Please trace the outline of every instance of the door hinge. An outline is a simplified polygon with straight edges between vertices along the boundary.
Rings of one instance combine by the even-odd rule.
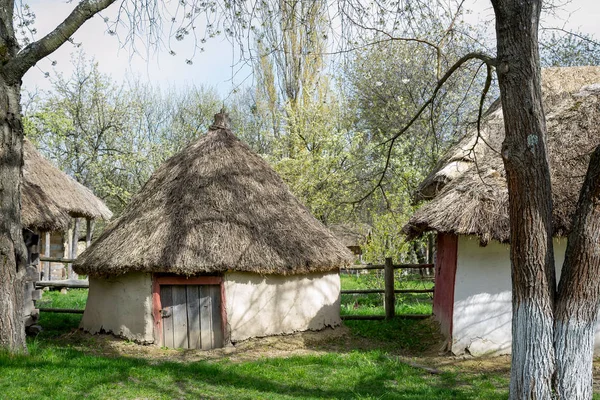
[[[166,307],[168,308],[161,309],[160,312],[162,318],[168,318],[172,316],[172,308],[170,307]]]

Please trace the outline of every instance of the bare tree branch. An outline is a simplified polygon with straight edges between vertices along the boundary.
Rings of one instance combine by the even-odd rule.
[[[419,118],[425,110],[436,98],[438,93],[447,81],[462,65],[471,60],[476,59],[480,60],[488,66],[488,70],[494,66],[497,60],[483,53],[473,52],[462,57],[448,69],[442,78],[438,81],[432,94],[426,102],[421,107],[407,124],[389,139],[379,145],[384,145],[389,144],[384,167],[380,173],[380,177],[376,185],[367,193],[359,199],[350,203],[360,203],[372,195],[377,189],[381,187],[390,165],[393,147],[397,139],[407,131]],[[483,90],[487,93],[489,88],[486,81],[486,89]]]
[[[600,46],[600,42],[596,41],[591,38],[574,31],[568,30],[561,28],[543,28],[540,30],[545,31],[557,31],[569,36],[572,36],[595,46]]]
[[[24,74],[41,59],[52,53],[64,43],[89,19],[115,2],[117,0],[84,0],[79,2],[67,18],[52,31],[42,38],[28,45],[6,64],[3,69],[6,77],[9,82],[16,82],[21,79]]]

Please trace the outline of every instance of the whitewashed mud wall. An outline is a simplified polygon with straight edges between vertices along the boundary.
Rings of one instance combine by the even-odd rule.
[[[511,323],[512,315],[510,258],[508,245],[492,241],[485,247],[480,247],[478,238],[459,235],[454,301],[452,343],[451,349],[454,354],[462,354],[467,352],[473,355],[493,354],[506,354],[511,352]],[[566,238],[554,239],[555,258],[557,269],[557,282],[560,277],[560,273],[566,248]],[[596,329],[595,354],[600,354],[600,329]]]
[[[136,272],[105,279],[89,278],[90,287],[85,311],[81,322],[80,327],[91,333],[97,333],[101,332],[110,333],[141,343],[154,343],[152,305],[152,274]]]
[[[322,273],[294,276],[264,276],[248,273],[232,272],[225,275],[225,290],[228,328],[231,340],[235,342],[249,338],[320,329],[329,326],[333,327],[341,324],[340,313],[340,280],[339,273]]]

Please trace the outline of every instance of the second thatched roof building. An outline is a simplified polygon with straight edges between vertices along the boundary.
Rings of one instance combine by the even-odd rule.
[[[90,292],[81,326],[92,333],[106,331],[141,342],[159,344],[163,346],[206,349],[252,337],[319,329],[339,324],[340,266],[351,262],[352,255],[291,193],[281,179],[264,160],[236,138],[230,131],[226,114],[217,114],[214,124],[206,135],[163,164],[153,175],[123,213],[78,260],[75,268],[78,273],[90,275]]]
[[[476,129],[470,131],[461,143],[454,147],[420,186],[420,198],[430,200],[418,210],[403,229],[409,237],[417,237],[428,231],[437,231],[436,277],[433,312],[448,340],[448,349],[457,354],[507,353],[511,351],[511,275],[509,245],[510,234],[506,175],[500,153],[504,135],[504,121],[502,111],[498,103],[487,113],[479,137]],[[547,139],[552,183],[555,262],[558,276],[564,259],[567,235],[571,227],[571,221],[592,151],[600,144],[600,67],[576,67],[572,68],[550,68],[542,71],[543,100],[548,134]],[[596,353],[600,348],[600,334],[596,332]]]

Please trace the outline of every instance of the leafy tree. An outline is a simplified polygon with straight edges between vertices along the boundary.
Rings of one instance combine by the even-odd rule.
[[[26,13],[15,15],[15,2],[11,0],[1,0],[0,5],[0,91],[1,95],[0,122],[2,134],[0,138],[0,183],[2,190],[0,210],[3,217],[0,221],[0,251],[2,262],[0,266],[0,315],[0,347],[16,352],[26,350],[24,327],[22,313],[23,281],[25,272],[26,252],[22,236],[20,218],[20,195],[23,132],[21,118],[20,94],[22,77],[36,62],[50,54],[66,41],[87,20],[110,5],[116,0],[88,0],[79,2],[68,17],[50,33],[38,40],[28,42],[22,49],[19,43],[16,30],[31,25],[31,15]]]
[[[48,92],[39,94],[29,107],[24,126],[26,135],[35,142],[43,153],[65,171],[105,200],[110,208],[118,214],[132,196],[146,181],[157,166],[207,130],[220,103],[218,96],[213,90],[202,88],[190,88],[180,91],[171,90],[163,91],[132,79],[128,83],[116,84],[109,76],[99,73],[97,62],[90,62],[83,53],[78,53],[74,59],[74,73],[68,77],[58,74]]]
[[[74,74],[68,78],[59,73],[53,84],[53,90],[45,94],[43,100],[38,100],[36,112],[30,114],[25,123],[25,132],[59,167],[71,175],[82,184],[91,188],[105,198],[108,190],[118,199],[127,196],[125,186],[116,183],[111,176],[119,172],[124,173],[128,158],[135,157],[123,141],[129,112],[124,96],[124,85],[116,85],[107,77],[99,73],[97,63],[87,59],[80,52],[74,60]]]
[[[348,205],[344,204],[339,200],[350,198],[352,191],[352,168],[357,160],[356,143],[357,133],[350,133],[341,122],[341,105],[334,91],[323,84],[315,96],[320,101],[306,101],[301,105],[288,104],[286,125],[294,127],[294,134],[282,142],[276,142],[274,152],[267,157],[276,170],[288,184],[293,193],[305,204],[318,219],[325,223],[331,223],[343,218],[347,212]],[[287,155],[290,148],[295,149],[292,157]]]

